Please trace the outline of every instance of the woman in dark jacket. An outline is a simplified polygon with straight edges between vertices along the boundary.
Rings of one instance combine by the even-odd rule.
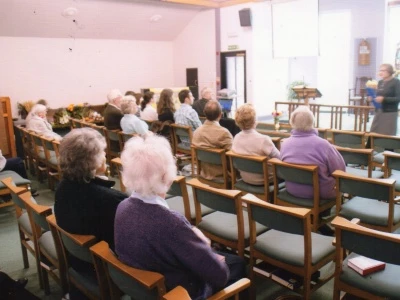
[[[105,153],[106,143],[104,137],[95,130],[88,128],[82,128],[73,130],[62,139],[60,146],[60,165],[63,177],[56,191],[54,210],[58,225],[68,232],[76,234],[91,235],[95,235],[98,241],[105,240],[113,249],[114,245],[114,220],[117,207],[120,202],[127,197],[126,194],[110,188],[116,183],[107,179],[104,175],[106,168],[106,160]],[[75,258],[70,257],[69,262],[72,268],[86,276],[95,276],[94,266]],[[70,298],[81,299],[82,295]]]

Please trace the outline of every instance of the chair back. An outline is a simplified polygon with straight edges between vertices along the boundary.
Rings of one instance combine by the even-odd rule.
[[[181,212],[185,215],[186,219],[190,222],[192,222],[190,202],[188,193],[186,185],[186,181],[184,176],[177,176],[173,182],[167,194],[174,197],[181,197],[181,201],[174,201],[172,204],[172,200],[171,198],[167,198],[166,200],[169,205],[172,206],[171,208]],[[174,206],[179,203],[179,204],[178,208]],[[170,201],[168,200],[171,199]]]
[[[106,134],[105,135],[105,130],[106,130],[104,126],[99,126],[95,124],[89,123],[88,122],[88,127],[89,127],[95,130],[100,133],[104,138]]]
[[[103,299],[120,299],[121,295],[125,294],[135,299],[151,299],[158,300],[165,294],[166,290],[164,282],[164,276],[159,273],[136,269],[121,262],[111,250],[105,241],[101,241],[90,248],[97,273],[100,280],[100,288]]]
[[[394,199],[394,180],[390,179],[380,179],[366,178],[353,175],[342,171],[337,170],[332,174],[336,179],[336,186],[337,192],[342,193],[347,193],[353,196],[357,196],[370,199],[379,200],[390,202]]]
[[[371,148],[378,152],[382,152],[386,149],[392,149],[391,151],[399,152],[400,148],[400,137],[398,136],[383,135],[375,133],[370,133],[371,144]]]
[[[125,133],[121,131],[119,132],[118,133],[119,141],[120,145],[120,149],[122,149],[123,151],[125,143],[131,138],[139,135],[135,134],[127,133]]]
[[[77,119],[71,118],[70,120],[73,128],[82,128],[83,126],[83,125],[82,121]]]
[[[209,148],[205,148],[197,147],[192,145],[192,156],[194,160],[194,163],[197,167],[197,175],[200,181],[204,182],[214,187],[228,189],[229,187],[228,169],[227,164],[226,151],[225,149]],[[205,179],[201,176],[202,164],[203,163],[209,164],[220,168],[222,175],[223,181],[217,180],[209,180]]]
[[[318,188],[318,193],[319,191],[318,166],[306,165],[293,164],[284,162],[278,159],[274,158],[267,161],[272,164],[273,168],[274,175],[274,179],[282,179],[286,181],[313,186],[315,194]]]
[[[191,144],[192,140],[192,129],[190,126],[186,126],[175,124],[171,124],[172,131],[173,135],[173,140],[174,146],[173,148],[176,155],[176,152],[181,152],[187,154],[191,154],[190,144]],[[186,140],[190,143],[189,144],[187,147],[183,142],[182,144],[181,139]]]
[[[332,129],[328,131],[331,134],[332,138],[332,144],[342,147],[361,149],[365,148],[365,132],[346,131],[344,130],[334,130]]]
[[[304,235],[306,231],[311,231],[311,209],[299,208],[285,207],[268,203],[251,194],[248,194],[242,197],[242,201],[246,203],[249,217],[250,223],[254,222],[262,224],[270,229],[300,235]]]
[[[25,203],[17,196],[23,193],[27,192],[27,188],[23,187],[20,187],[16,186],[11,177],[1,179],[1,182],[9,189],[12,199],[13,202],[16,207],[17,217],[21,216],[22,210],[25,210]]]
[[[389,151],[385,151],[383,154],[385,158],[385,160],[384,165],[386,166],[386,170],[400,170],[400,154],[394,153]]]

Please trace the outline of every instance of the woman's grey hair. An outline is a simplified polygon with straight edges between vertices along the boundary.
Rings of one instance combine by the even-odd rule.
[[[32,108],[30,112],[31,116],[35,116],[39,113],[48,111],[47,110],[47,107],[45,105],[39,104],[35,104]]]
[[[293,129],[301,131],[310,131],[313,127],[314,122],[314,118],[313,114],[307,106],[303,105],[301,105],[293,111],[293,112],[290,119],[290,125],[291,125]]]
[[[121,155],[122,171],[122,180],[129,192],[136,192],[144,196],[163,194],[167,192],[176,176],[177,169],[175,160],[173,156],[169,142],[164,137],[158,136],[149,136],[144,139],[140,137],[134,137],[128,140]]]
[[[128,95],[129,96],[125,96],[122,98],[121,107],[121,112],[124,114],[135,114],[137,111],[136,99],[132,96]]]
[[[96,170],[104,164],[106,143],[105,138],[96,130],[89,128],[81,128],[77,129],[74,129],[63,138],[60,144],[60,165],[63,177],[67,179],[82,182],[88,182],[95,177]]]

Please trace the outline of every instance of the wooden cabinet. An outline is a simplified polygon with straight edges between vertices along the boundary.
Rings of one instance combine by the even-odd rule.
[[[3,156],[8,158],[16,156],[16,150],[14,134],[13,125],[12,115],[10,101],[10,97],[0,97],[0,148],[2,151]]]

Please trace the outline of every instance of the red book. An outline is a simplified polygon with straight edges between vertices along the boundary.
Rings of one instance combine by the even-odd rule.
[[[386,263],[372,259],[362,256],[357,256],[359,257],[352,258],[348,260],[348,266],[360,274],[364,276],[375,272],[381,270],[385,269]]]

